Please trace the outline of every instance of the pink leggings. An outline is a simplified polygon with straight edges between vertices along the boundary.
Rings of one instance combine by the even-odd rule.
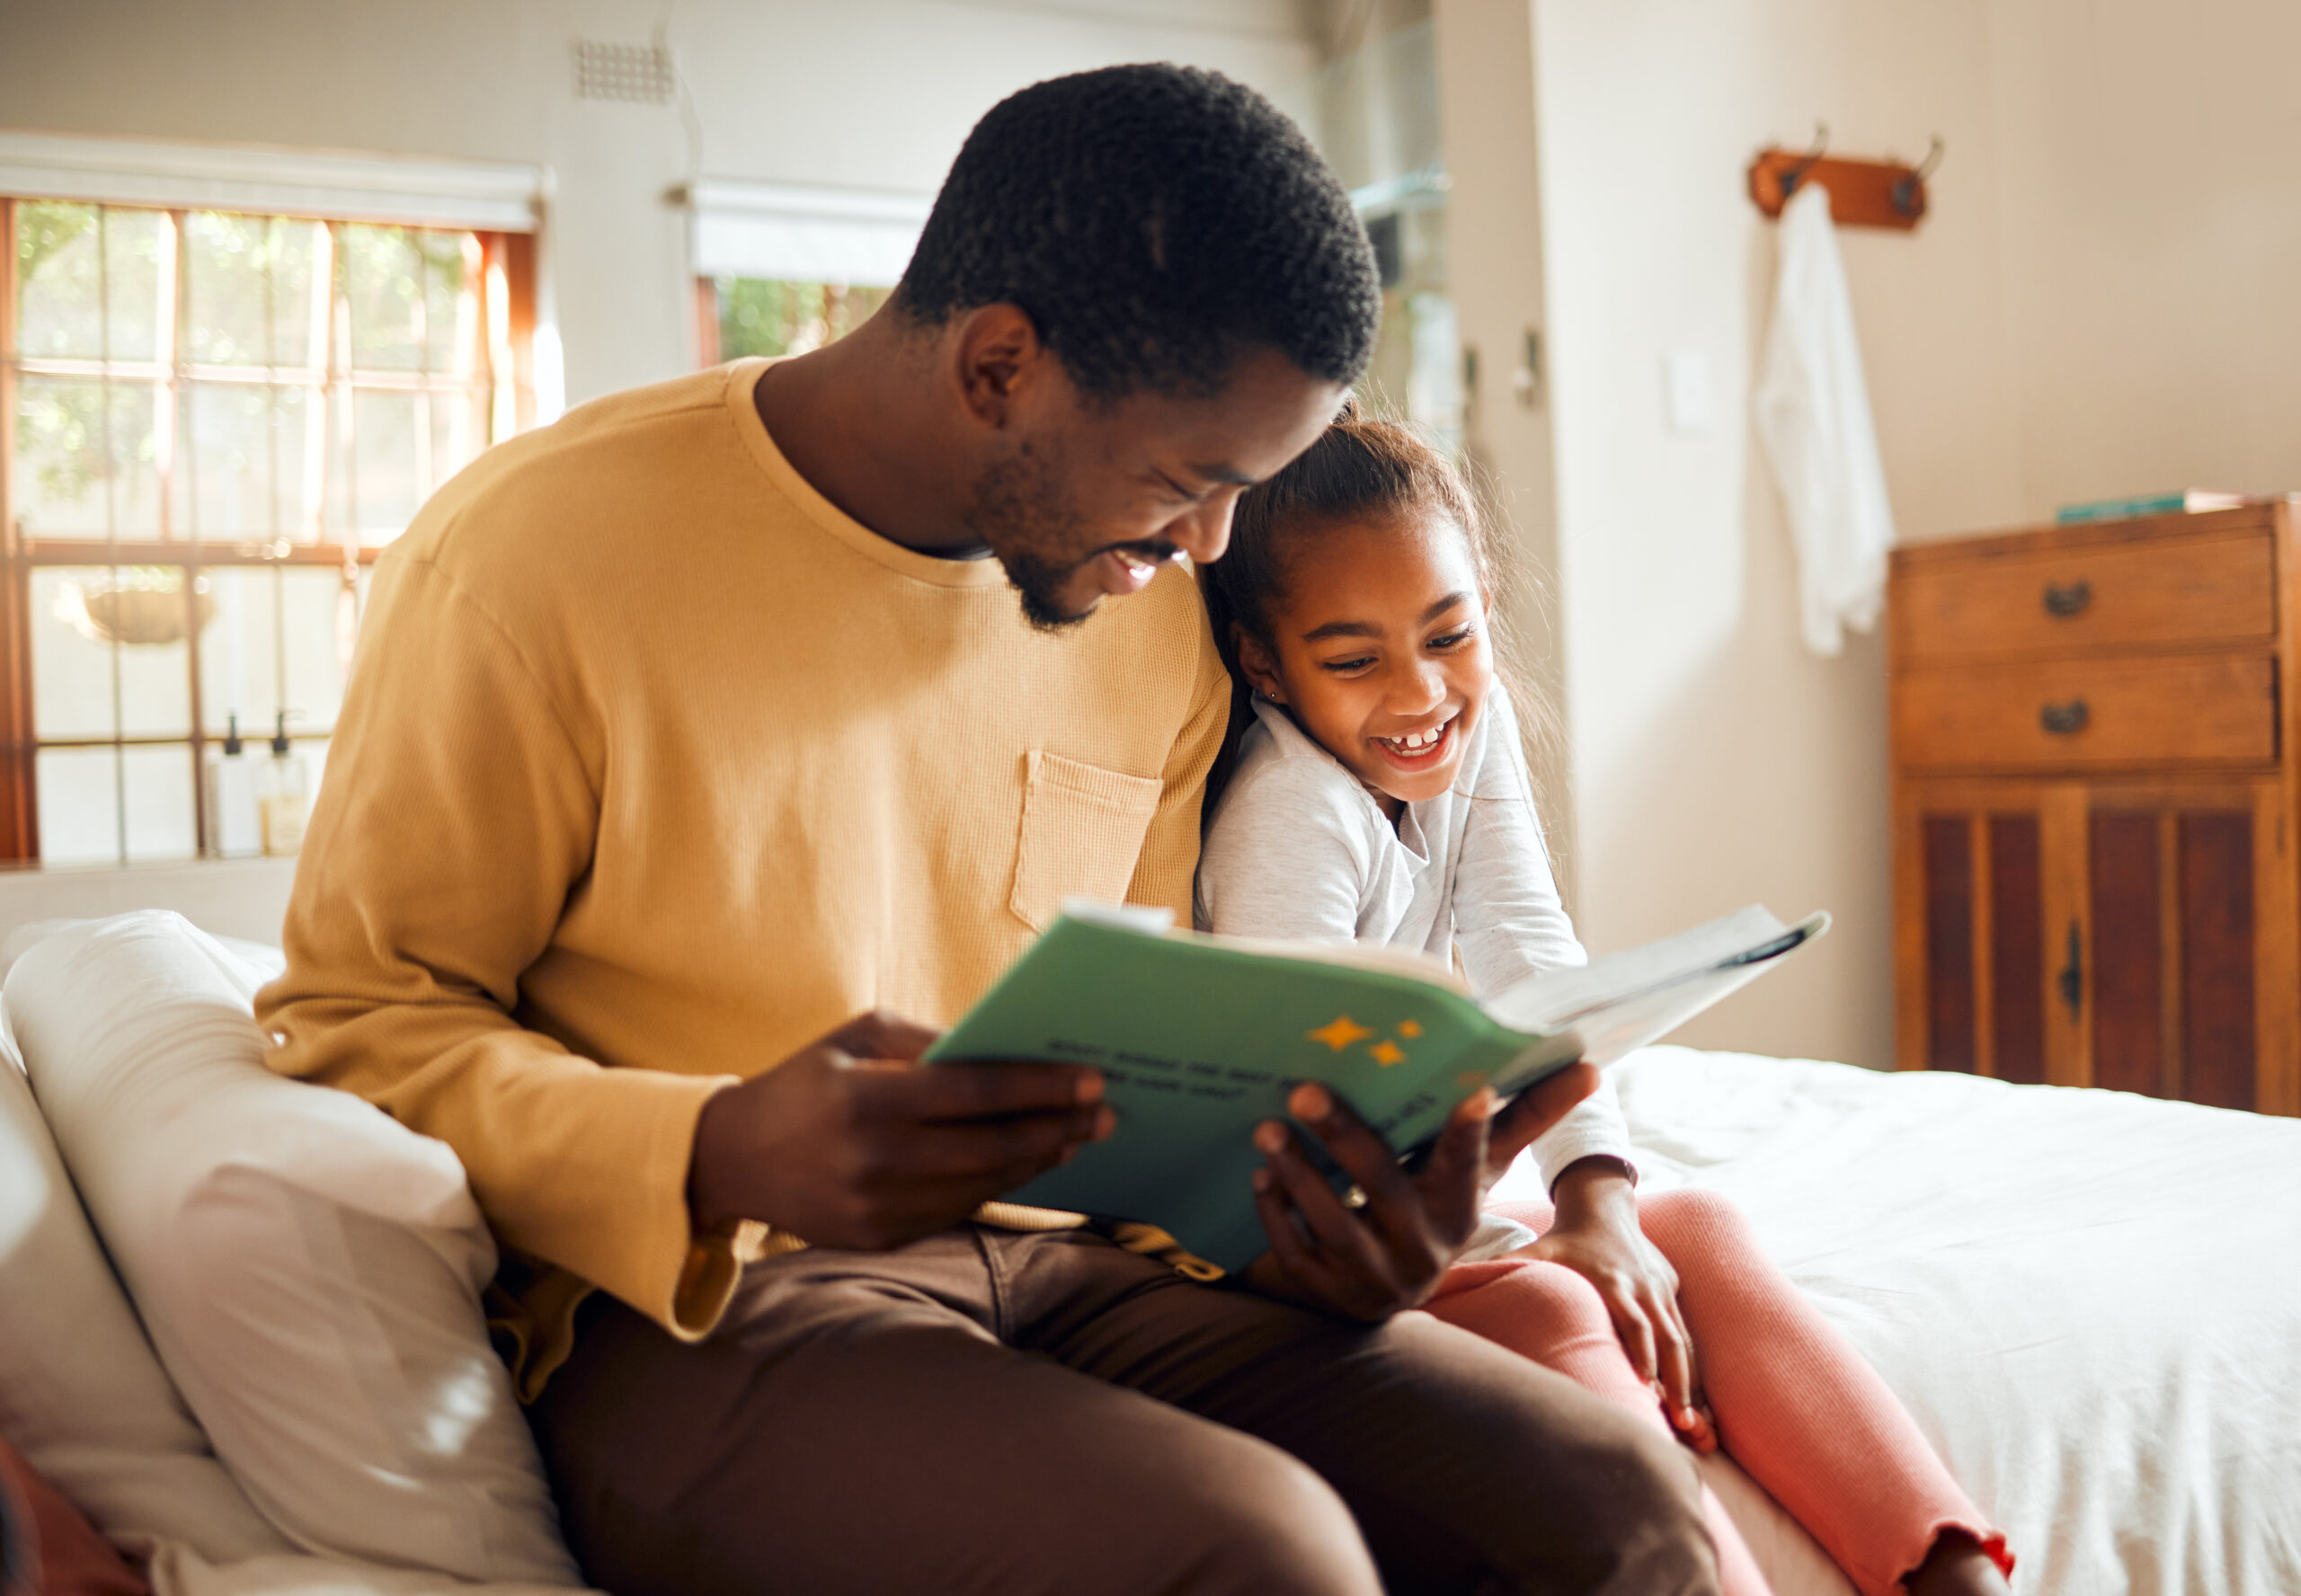
[[[1729,1201],[1703,1191],[1682,1190],[1639,1201],[1640,1227],[1680,1275],[1679,1301],[1721,1447],[1814,1537],[1866,1596],[1888,1596],[1923,1560],[1943,1530],[1969,1532],[2009,1575],[2013,1563],[2002,1536],[1963,1494],[1888,1388],[1760,1251],[1746,1220]],[[1427,1310],[1525,1355],[1669,1431],[1656,1395],[1630,1366],[1601,1297],[1586,1278],[1559,1264],[1515,1256],[1454,1266]],[[1703,1492],[1728,1596],[1764,1596],[1769,1586],[1714,1494]],[[1543,1231],[1553,1218],[1546,1203],[1499,1204],[1496,1210]]]

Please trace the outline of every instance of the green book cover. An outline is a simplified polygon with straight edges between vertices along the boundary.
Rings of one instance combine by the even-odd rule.
[[[1602,1063],[1655,1039],[1826,927],[1826,916],[1788,928],[1760,909],[1595,964],[1536,977],[1483,1005],[1435,962],[1393,951],[1257,943],[1162,928],[1155,911],[1074,905],[927,1054],[928,1062],[1071,1062],[1100,1069],[1118,1122],[1114,1135],[1008,1195],[1013,1202],[1158,1224],[1194,1253],[1230,1271],[1241,1268],[1266,1247],[1249,1184],[1263,1157],[1250,1141],[1257,1122],[1287,1116],[1284,1100],[1296,1083],[1319,1081],[1346,1101],[1405,1157],[1428,1145],[1454,1105],[1484,1085],[1508,1098],[1582,1057]]]

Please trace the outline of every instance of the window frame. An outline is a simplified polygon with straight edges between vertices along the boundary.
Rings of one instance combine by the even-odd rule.
[[[145,182],[98,172],[84,193],[72,191],[68,161],[48,181],[24,182],[4,157],[19,140],[0,139],[0,183],[16,180],[0,197],[0,864],[40,865],[37,763],[42,749],[182,747],[191,762],[195,861],[214,858],[205,767],[209,743],[200,675],[199,579],[206,570],[323,567],[355,576],[382,552],[358,540],[358,528],[337,542],[253,544],[174,537],[173,457],[162,478],[157,538],[122,539],[112,526],[102,537],[26,537],[15,503],[18,400],[23,358],[18,348],[17,212],[21,203],[55,201],[170,212],[180,237],[188,212],[214,211],[324,223],[449,228],[476,235],[482,249],[481,338],[490,350],[490,414],[510,423],[493,440],[522,431],[556,413],[557,395],[537,395],[539,249],[533,200],[526,201],[527,231],[499,225],[518,217],[500,192],[476,208],[467,196],[432,206],[382,188],[378,204],[358,203],[358,191],[330,191],[323,211],[281,182],[309,165],[331,176],[402,173],[392,162],[259,155],[263,182],[200,185],[177,173]],[[45,568],[129,566],[180,571],[185,607],[190,736],[126,733],[116,723],[111,737],[42,739],[34,713],[31,594],[34,572]],[[158,378],[179,404],[195,371],[180,332]],[[476,178],[505,192],[522,169],[480,168]],[[324,387],[355,391],[351,369],[337,371],[332,350]],[[288,732],[291,740],[324,740],[331,729]],[[213,152],[227,171],[248,152]],[[269,729],[248,727],[243,736],[252,744],[269,738]],[[542,174],[529,176],[531,194],[542,192]],[[38,140],[41,144],[82,147],[80,141]],[[503,285],[500,319],[492,288]],[[101,378],[110,395],[111,360]]]

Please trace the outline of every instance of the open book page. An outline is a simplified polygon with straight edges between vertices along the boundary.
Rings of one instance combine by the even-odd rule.
[[[1753,907],[1671,937],[1602,958],[1584,967],[1553,971],[1527,979],[1483,1004],[1489,1015],[1515,1030],[1547,1037],[1572,1029],[1581,1033],[1585,1057],[1601,1063],[1651,1041],[1748,981],[1775,958],[1826,930],[1827,916],[1817,914],[1790,928],[1762,907]]]
[[[1428,983],[1467,998],[1473,995],[1469,983],[1442,961],[1415,949],[1363,943],[1320,943],[1216,935],[1174,927],[1171,910],[1129,904],[1109,904],[1071,896],[1062,903],[1064,916],[1093,924],[1273,958],[1327,964],[1395,975]]]
[[[1173,937],[1187,937],[1236,952],[1398,976],[1422,982],[1469,998],[1473,996],[1470,983],[1433,956],[1416,950],[1370,944],[1309,943],[1176,931],[1167,934]]]

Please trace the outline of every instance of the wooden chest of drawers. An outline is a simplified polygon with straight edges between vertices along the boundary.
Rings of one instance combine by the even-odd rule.
[[[2034,1082],[2109,1086],[2231,1107],[2301,1114],[2301,768],[2296,769],[2301,709],[2284,680],[2296,668],[2301,573],[2294,500],[2225,511],[2003,535],[1910,547],[1894,554],[1888,602],[1898,1063]]]

